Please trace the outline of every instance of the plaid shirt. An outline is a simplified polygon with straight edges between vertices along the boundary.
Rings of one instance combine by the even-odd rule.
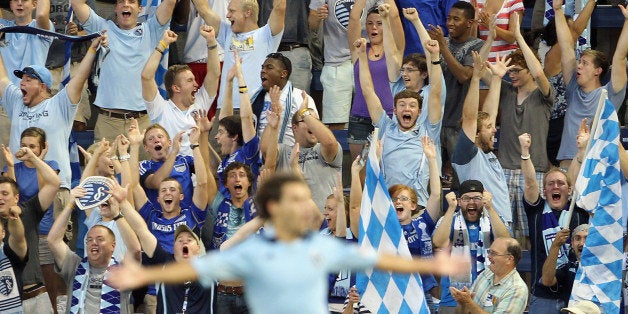
[[[475,293],[473,301],[478,304],[481,308],[490,313],[523,313],[527,303],[528,295],[528,288],[515,268],[498,283],[493,283],[494,273],[489,269],[485,269],[477,278],[470,289]]]

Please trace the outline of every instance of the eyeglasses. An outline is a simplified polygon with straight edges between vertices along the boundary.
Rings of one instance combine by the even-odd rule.
[[[411,199],[405,196],[401,196],[399,197],[392,197],[392,201],[395,202],[400,201],[402,202],[406,202],[410,200]]]
[[[405,68],[401,68],[399,72],[401,73],[399,74],[410,73],[420,71],[419,69]]]
[[[460,198],[463,202],[477,201],[476,202],[482,201],[483,197],[482,196],[478,196],[472,197],[464,196]]]
[[[512,68],[507,71],[509,75],[510,74],[518,74],[522,71],[526,69],[520,68]]]
[[[500,254],[497,252],[489,249],[487,252],[489,256],[502,256],[513,255],[509,253]]]

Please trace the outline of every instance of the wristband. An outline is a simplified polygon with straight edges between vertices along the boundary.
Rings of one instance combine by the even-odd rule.
[[[130,159],[130,155],[128,152],[127,154],[119,156],[119,160],[122,162],[123,161],[128,161]]]
[[[431,64],[436,65],[438,65],[442,63],[442,59],[440,59],[436,61],[431,61]]]
[[[201,145],[197,144],[191,144],[190,147],[191,150],[195,150],[194,149],[199,147]]]
[[[112,156],[111,155],[110,160],[114,161],[112,160],[118,160],[119,159],[118,156],[114,156],[116,155]]]
[[[121,218],[124,218],[124,216],[121,211],[120,213],[119,211],[118,215],[117,215],[111,219],[114,221],[116,221]]]
[[[576,157],[576,161],[581,164],[583,163],[583,160],[580,158]]]
[[[521,156],[521,160],[528,160],[530,159],[530,155],[528,154],[527,156],[521,155],[520,158]]]
[[[163,55],[164,51],[159,49],[160,48],[156,47],[155,50],[161,54]]]
[[[95,54],[97,53],[96,49],[90,46],[88,49],[88,52],[93,52]]]
[[[159,43],[163,49],[164,50],[168,48],[168,45],[162,40],[160,40]]]
[[[301,114],[300,117],[300,121],[304,121],[304,118],[311,115],[311,111],[309,110],[307,110]]]
[[[207,46],[208,51],[209,50],[213,50],[217,48],[218,44],[215,44],[211,46]]]
[[[240,94],[244,94],[248,92],[248,88],[240,88],[239,91]]]

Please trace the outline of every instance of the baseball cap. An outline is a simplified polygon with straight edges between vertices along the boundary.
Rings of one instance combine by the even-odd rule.
[[[22,78],[24,74],[25,74],[31,77],[39,80],[47,86],[47,88],[51,88],[52,82],[52,75],[48,69],[42,66],[38,65],[31,65],[26,67],[22,70],[16,70],[12,73],[19,78]]]
[[[573,305],[566,308],[562,308],[561,311],[564,312],[568,312],[576,314],[600,314],[601,312],[598,306],[594,303],[590,301],[586,300],[582,301],[576,301]]]
[[[476,180],[467,180],[463,182],[462,182],[459,189],[459,194],[462,195],[471,192],[478,192],[482,193],[484,190],[484,188],[481,182]]]
[[[182,232],[186,232],[190,234],[196,240],[198,244],[200,249],[199,251],[199,255],[203,255],[206,253],[205,248],[202,241],[200,239],[198,235],[190,229],[187,225],[183,224],[177,227],[175,231],[175,241]]]

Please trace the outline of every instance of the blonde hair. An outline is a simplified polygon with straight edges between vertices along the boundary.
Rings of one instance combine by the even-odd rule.
[[[251,10],[252,12],[251,17],[256,24],[258,21],[259,10],[259,6],[257,0],[241,0],[241,6],[243,11]]]

